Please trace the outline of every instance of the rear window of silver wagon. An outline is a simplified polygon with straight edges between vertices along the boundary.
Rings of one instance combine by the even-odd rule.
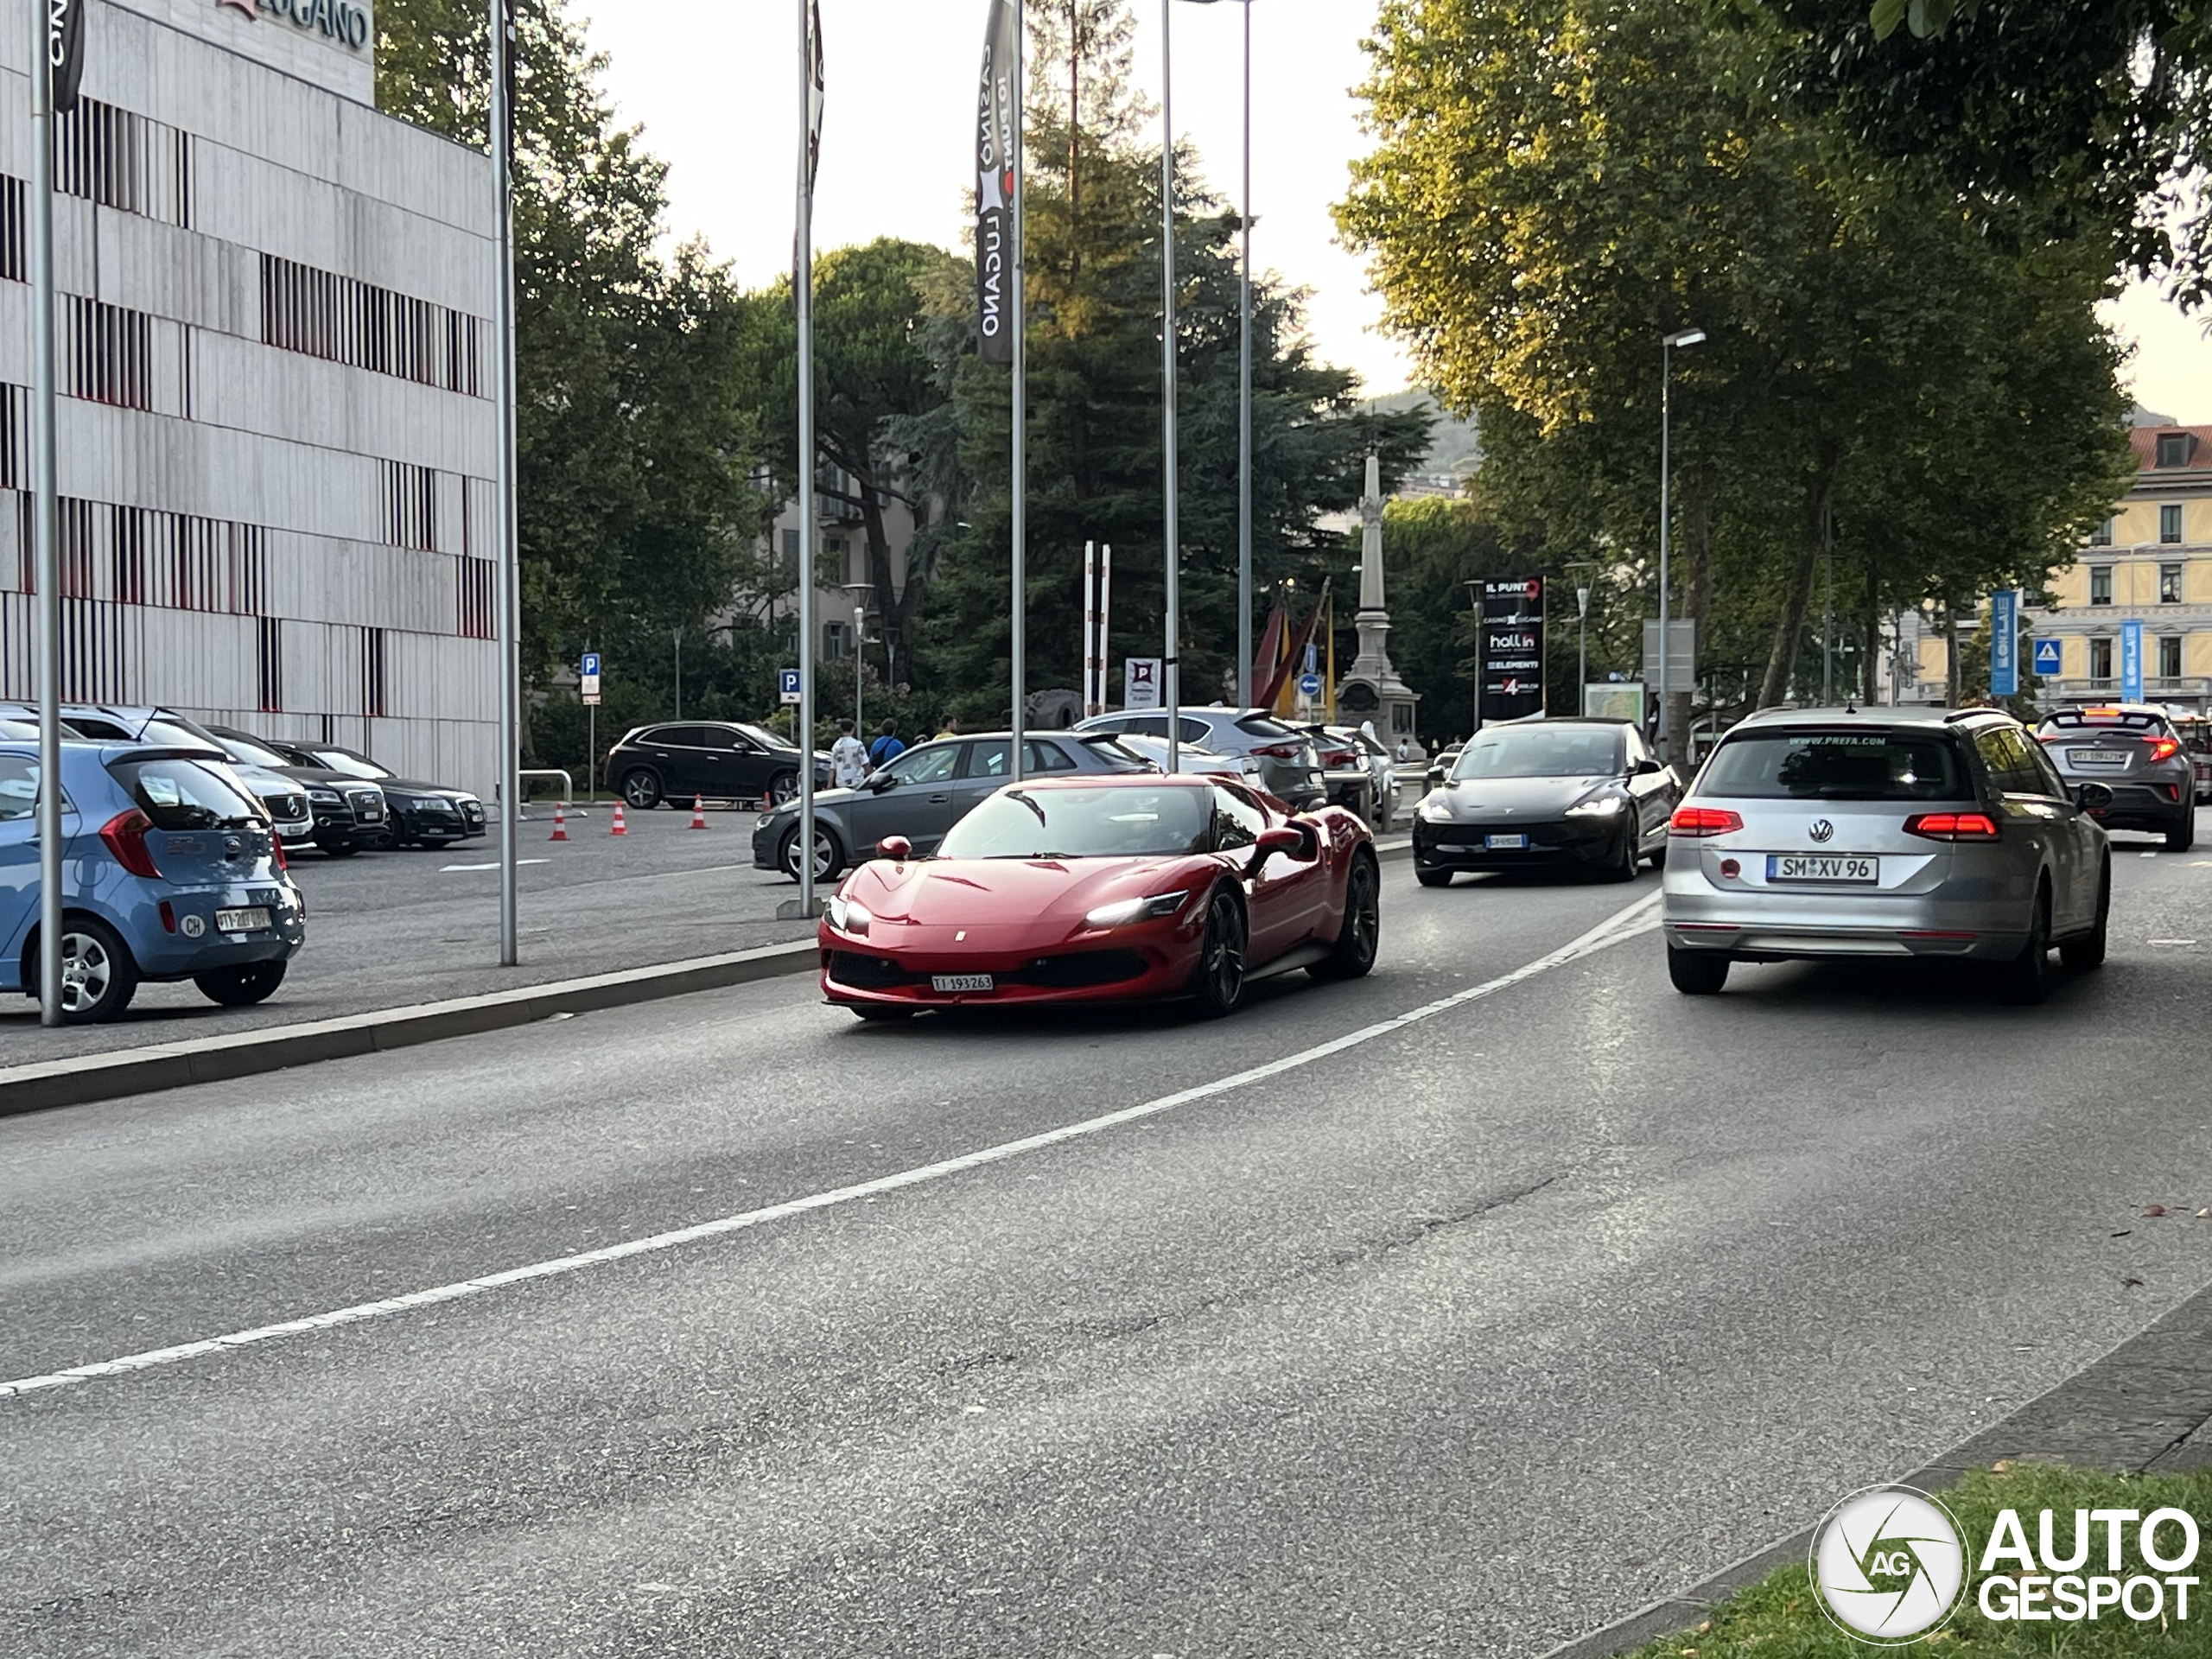
[[[1742,798],[1897,801],[1971,799],[1975,795],[1955,737],[1948,731],[1855,727],[1848,729],[1772,728],[1731,736],[1715,752],[1695,791],[1700,796]]]

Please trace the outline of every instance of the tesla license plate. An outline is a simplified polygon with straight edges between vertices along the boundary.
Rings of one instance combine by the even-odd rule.
[[[2075,749],[2068,751],[2068,757],[2070,763],[2076,765],[2109,766],[2127,764],[2130,759],[2130,752],[2105,749]]]
[[[995,982],[991,975],[939,975],[931,976],[932,989],[940,993],[989,992],[995,989]]]
[[[215,916],[215,926],[219,932],[247,932],[266,931],[270,925],[269,910],[262,907],[218,910]]]
[[[1488,835],[1485,839],[1485,846],[1487,850],[1512,850],[1525,849],[1528,844],[1528,836],[1524,834],[1509,834],[1505,835]]]
[[[1874,884],[1879,882],[1878,859],[1855,855],[1789,855],[1769,856],[1767,874],[1769,881]]]

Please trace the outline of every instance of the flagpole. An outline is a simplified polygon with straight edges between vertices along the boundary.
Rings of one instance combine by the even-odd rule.
[[[1240,332],[1238,638],[1237,692],[1240,706],[1249,707],[1251,702],[1253,539],[1253,476],[1252,190],[1252,3],[1243,0],[1243,110],[1242,210],[1240,276]]]
[[[493,340],[497,442],[495,460],[495,520],[497,625],[499,847],[499,961],[505,968],[518,964],[518,897],[519,813],[519,613],[515,461],[516,438],[512,159],[512,0],[490,0],[489,29],[492,41],[489,145],[493,154],[495,261]]]
[[[1025,108],[1026,10],[1024,0],[1014,0],[1014,24],[1012,73],[1012,119],[1011,168],[1014,183],[1010,306],[1012,343],[1011,469],[1012,474],[1011,640],[1010,667],[1013,696],[1008,776],[1016,783],[1023,779],[1023,741],[1026,728],[1026,547],[1027,528],[1025,235]]]
[[[811,917],[815,906],[813,858],[816,834],[813,750],[814,688],[815,419],[811,262],[811,197],[813,170],[815,61],[818,49],[810,14],[816,0],[798,0],[799,41],[799,150],[794,292],[797,315],[798,505],[800,531],[798,583],[800,700],[794,740],[800,752],[798,853],[800,914]]]
[[[1172,112],[1172,53],[1171,29],[1173,0],[1161,0],[1163,65],[1162,109],[1161,220],[1163,289],[1163,443],[1165,650],[1163,672],[1167,721],[1168,769],[1172,773],[1179,768],[1179,525],[1176,377],[1177,366],[1173,194],[1174,164]]]
[[[48,6],[41,2],[27,8],[33,19],[33,52],[29,60],[33,137],[29,193],[34,286],[34,565],[36,592],[37,686],[40,779],[36,798],[40,880],[40,956],[38,968],[41,1025],[61,1025],[64,925],[60,704],[60,587],[58,550],[54,256],[53,251],[53,97]]]

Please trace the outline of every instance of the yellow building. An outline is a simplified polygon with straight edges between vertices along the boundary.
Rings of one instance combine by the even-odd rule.
[[[2212,702],[2212,426],[2148,425],[2131,433],[2139,467],[2137,481],[2072,566],[2053,579],[2056,606],[2028,613],[2036,639],[2058,642],[2062,661],[2056,676],[2044,676],[2038,691],[2044,702],[2084,702],[2119,696],[2120,664],[2120,624],[2133,619],[2143,622],[2145,699],[2202,711]],[[2024,671],[2034,666],[2024,650]]]

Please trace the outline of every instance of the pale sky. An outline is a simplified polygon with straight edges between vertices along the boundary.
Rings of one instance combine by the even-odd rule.
[[[789,264],[796,167],[799,0],[737,0],[715,7],[616,6],[612,0],[581,0],[592,45],[612,56],[605,83],[623,120],[644,124],[647,148],[670,163],[671,230],[678,238],[699,233],[747,283],[768,283]],[[821,0],[827,74],[825,132],[816,212],[817,247],[823,249],[887,234],[959,248],[966,208],[975,86],[987,8],[982,0]],[[1368,148],[1351,89],[1365,73],[1359,41],[1375,15],[1370,0],[1253,0],[1255,263],[1313,290],[1308,321],[1323,359],[1360,372],[1371,395],[1399,390],[1410,378],[1405,355],[1375,330],[1379,311],[1359,261],[1336,245],[1329,206],[1345,193],[1348,162]],[[1174,3],[1175,128],[1197,146],[1216,192],[1235,200],[1241,154],[1242,4]],[[2183,422],[2212,424],[2212,346],[2199,325],[2140,289],[2107,310],[2138,349],[2132,372],[2139,400]],[[1162,82],[1160,0],[1139,0],[1138,83],[1156,104]]]

